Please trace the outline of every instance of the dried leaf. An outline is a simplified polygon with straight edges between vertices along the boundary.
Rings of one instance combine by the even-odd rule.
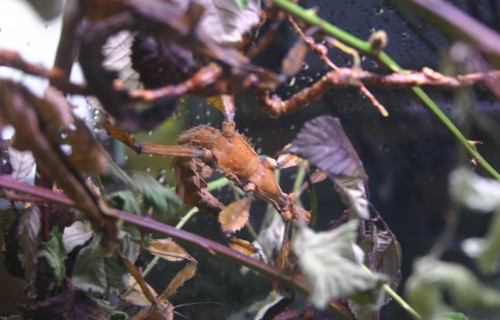
[[[131,304],[142,307],[146,307],[151,305],[151,303],[147,298],[145,294],[141,291],[134,290],[124,298],[125,301]]]
[[[304,160],[298,156],[294,154],[288,153],[283,153],[278,156],[277,162],[277,166],[279,169],[283,169],[296,166],[300,164]],[[286,145],[284,149],[288,148],[287,147]]]
[[[167,299],[176,292],[178,288],[184,284],[184,282],[190,279],[195,275],[197,267],[197,262],[194,260],[188,263],[182,270],[178,272],[174,278],[171,281],[165,290],[160,296],[161,299]]]
[[[223,209],[219,214],[219,223],[221,224],[221,228],[224,233],[226,232],[233,233],[241,229],[247,222],[249,217],[249,213],[251,201],[251,198],[246,197],[232,203]]]
[[[363,165],[350,141],[344,132],[339,119],[328,116],[320,116],[307,122],[297,136],[288,147],[283,151],[295,154],[309,161],[311,165],[315,166],[327,174],[333,181],[340,192],[349,205],[357,214],[365,219],[369,218],[368,201],[368,197],[365,189],[365,185],[367,178]]]
[[[228,243],[231,248],[244,254],[249,256],[258,252],[258,249],[257,249],[249,242],[245,240],[239,239],[235,237],[230,237],[228,238],[227,239]]]
[[[93,235],[93,231],[86,226],[83,222],[79,221],[75,221],[71,226],[64,228],[62,239],[63,241],[64,247],[67,253],[70,253],[75,247],[84,245]]]
[[[160,257],[168,261],[173,261],[192,260],[191,256],[180,246],[171,239],[153,239],[149,241],[149,247],[142,247],[146,250],[152,254]]]
[[[316,233],[305,226],[301,226],[297,235],[292,244],[293,251],[298,257],[299,264],[312,290],[309,300],[318,307],[324,308],[331,299],[351,297],[356,294],[376,288],[381,279],[380,277],[366,272],[359,263],[355,261],[353,250],[353,246],[357,236],[358,221],[353,220],[335,229],[329,231]]]
[[[139,306],[147,306],[151,305],[151,303],[143,292],[143,291],[139,284],[133,276],[130,276],[129,279],[128,283],[129,287],[130,287],[135,284],[135,285],[132,292],[124,298],[124,300],[132,304]],[[152,296],[156,298],[158,294],[156,292],[149,284],[145,283],[148,289],[148,290],[152,295]]]
[[[41,227],[41,216],[38,206],[33,205],[21,215],[17,231],[17,238],[22,251],[22,263],[24,268],[26,281],[28,282],[27,297],[31,299],[36,299],[36,291],[35,282],[37,273],[38,259],[39,234]]]
[[[20,151],[14,148],[9,146],[8,148],[9,160],[12,167],[12,174],[11,174],[13,178],[19,181],[24,181],[32,171],[35,165],[35,159],[30,151]]]

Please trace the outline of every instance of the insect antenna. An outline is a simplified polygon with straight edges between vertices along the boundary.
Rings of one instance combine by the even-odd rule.
[[[181,308],[179,307],[191,306],[195,305],[208,304],[217,305],[223,308],[226,313],[227,313],[227,309],[222,303],[216,302],[212,302],[208,301],[210,302],[197,302],[187,303],[181,304],[174,306],[174,309]],[[173,313],[185,319],[190,320],[191,320],[190,318],[178,312],[174,311],[173,312]]]

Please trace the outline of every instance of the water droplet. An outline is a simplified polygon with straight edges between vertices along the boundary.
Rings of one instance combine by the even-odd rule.
[[[291,77],[288,83],[286,83],[286,86],[290,87],[294,86],[296,79],[295,77]]]
[[[401,34],[401,38],[402,40],[406,40],[410,38],[409,37],[408,33],[404,32],[402,33]]]
[[[60,131],[59,134],[59,139],[64,140],[66,140],[68,137],[68,133],[65,131]]]
[[[378,7],[375,12],[375,15],[381,15],[384,11],[385,10],[381,7]]]
[[[148,166],[146,166],[144,170],[146,170],[144,171],[148,173],[151,172],[151,168]]]

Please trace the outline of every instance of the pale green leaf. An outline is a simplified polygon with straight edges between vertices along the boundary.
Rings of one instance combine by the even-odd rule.
[[[468,319],[464,314],[455,312],[451,312],[447,313],[438,320],[468,320]]]
[[[473,210],[484,212],[496,212],[490,224],[486,235],[484,239],[469,239],[463,242],[463,247],[470,256],[474,256],[479,269],[485,274],[491,274],[497,271],[500,265],[500,184],[498,180],[484,178],[467,169],[462,168],[454,171],[450,177],[450,190],[452,198],[457,204],[461,205]]]
[[[35,160],[31,152],[32,151],[20,151],[14,148],[9,146],[8,151],[10,163],[12,167],[12,174],[11,174],[13,178],[19,181],[25,181],[30,174],[33,170],[35,166]]]
[[[363,269],[361,265],[355,261],[353,250],[353,246],[357,236],[358,221],[353,220],[335,229],[329,231],[316,233],[305,226],[301,226],[297,235],[293,241],[292,245],[294,252],[298,257],[299,264],[312,290],[309,300],[318,307],[324,308],[331,299],[350,297],[358,293],[364,292],[375,288],[381,280],[378,276],[372,274]]]
[[[336,188],[344,199],[344,200],[354,211],[358,216],[364,219],[369,219],[370,215],[369,210],[369,203],[368,199],[364,180],[357,177],[340,176],[336,176],[331,179],[334,181]]]
[[[452,199],[458,204],[477,211],[489,212],[497,208],[500,204],[500,182],[495,179],[489,179],[481,177],[469,169],[461,168],[452,172],[450,176],[450,191]]]
[[[67,253],[70,253],[75,247],[84,245],[93,235],[93,231],[89,228],[81,221],[76,221],[70,226],[64,228],[62,239],[63,241],[64,247]]]
[[[439,261],[432,258],[424,258],[417,260],[414,266],[414,272],[408,280],[406,287],[406,295],[410,303],[415,309],[420,314],[426,319],[436,318],[441,315],[456,309],[462,311],[472,311],[490,312],[500,310],[500,292],[486,286],[481,283],[471,271],[458,264]],[[452,305],[447,304],[448,300]],[[445,300],[445,296],[449,298]]]

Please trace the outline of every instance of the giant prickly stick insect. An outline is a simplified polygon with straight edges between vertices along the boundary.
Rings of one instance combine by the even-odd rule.
[[[187,205],[196,206],[203,212],[216,216],[226,207],[206,189],[205,178],[209,177],[214,169],[220,172],[237,186],[250,195],[254,195],[270,203],[287,221],[296,220],[309,221],[310,213],[300,207],[295,205],[293,196],[285,194],[281,189],[274,176],[275,160],[259,156],[242,135],[236,132],[234,122],[223,122],[222,130],[204,125],[197,126],[186,131],[179,136],[177,146],[162,146],[149,143],[137,144],[129,134],[122,132],[108,122],[104,124],[108,133],[139,153],[173,156],[173,166],[177,182],[176,192]]]

